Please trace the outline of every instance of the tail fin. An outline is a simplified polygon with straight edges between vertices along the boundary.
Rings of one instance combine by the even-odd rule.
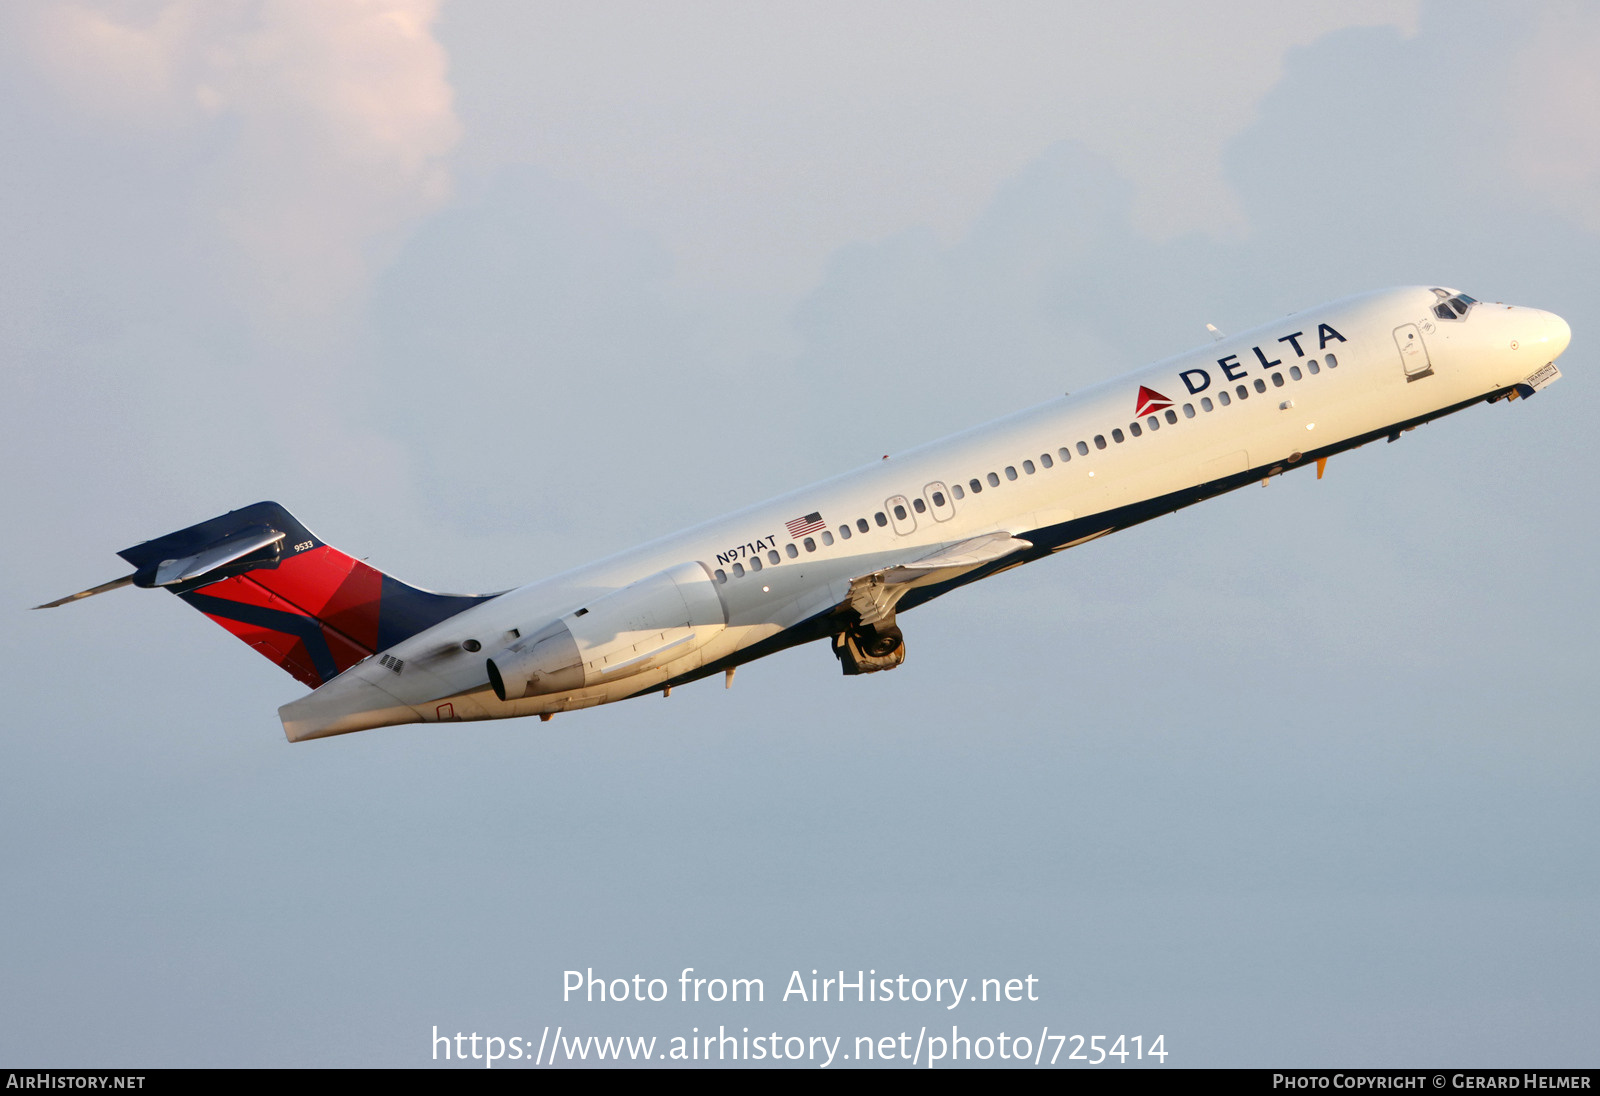
[[[356,663],[495,595],[453,597],[411,587],[324,543],[276,502],[260,502],[124,550],[117,554],[137,568],[130,580],[139,587],[166,587],[311,688],[319,687]]]

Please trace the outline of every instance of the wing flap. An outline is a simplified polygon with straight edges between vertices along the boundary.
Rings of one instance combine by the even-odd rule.
[[[852,580],[846,604],[858,613],[863,624],[871,625],[891,617],[900,598],[911,589],[944,581],[1033,546],[1031,542],[1003,532],[995,532],[948,545],[918,559],[879,570]]]

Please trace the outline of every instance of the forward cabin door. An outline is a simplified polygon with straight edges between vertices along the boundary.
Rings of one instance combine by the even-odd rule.
[[[1394,335],[1407,381],[1414,381],[1433,374],[1433,368],[1420,330],[1415,323],[1407,323],[1395,329]]]

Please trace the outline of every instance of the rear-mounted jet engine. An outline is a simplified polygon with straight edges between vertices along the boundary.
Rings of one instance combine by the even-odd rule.
[[[643,579],[603,597],[510,645],[486,661],[490,684],[501,701],[575,690],[623,678],[675,662],[705,645],[727,626],[727,613],[710,572],[699,562],[687,562]]]

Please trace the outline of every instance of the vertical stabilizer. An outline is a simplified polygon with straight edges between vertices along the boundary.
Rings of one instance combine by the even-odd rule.
[[[123,550],[117,554],[137,568],[130,581],[138,587],[166,587],[314,690],[356,663],[491,597],[444,595],[412,587],[324,543],[276,502],[260,502]]]

